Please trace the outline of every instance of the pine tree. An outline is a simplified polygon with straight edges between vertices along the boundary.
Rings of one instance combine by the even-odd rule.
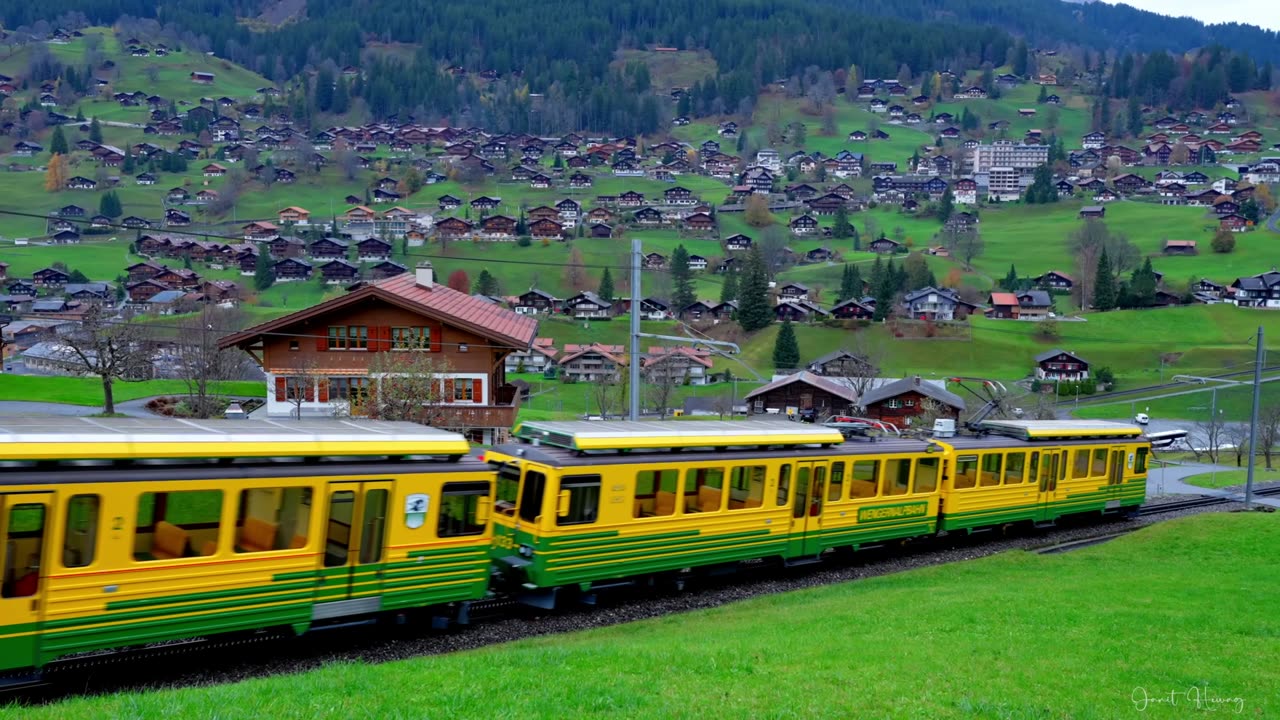
[[[103,215],[109,218],[117,218],[123,214],[121,203],[115,191],[108,191],[100,197],[99,208],[99,214]]]
[[[782,324],[777,336],[773,353],[773,361],[776,370],[794,370],[800,365],[800,354],[798,344],[792,324],[788,321]]]
[[[607,266],[603,271],[597,293],[600,298],[606,302],[612,302],[614,298],[614,284],[610,270]]]
[[[255,266],[254,278],[253,282],[256,290],[261,291],[265,290],[272,286],[275,281],[275,277],[270,258],[268,253],[265,247],[260,247]]]
[[[131,175],[135,172],[136,168],[135,158],[132,154],[131,148],[127,144],[125,147],[125,156],[121,172],[127,175]]]
[[[1008,273],[1001,283],[1002,288],[1009,292],[1015,292],[1019,289],[1020,283],[1015,266],[1012,263]]]
[[[846,263],[843,268],[840,286],[837,298],[837,303],[853,298],[860,294],[860,288],[855,288],[854,283],[854,274],[856,270],[855,266]]]
[[[1157,286],[1157,279],[1150,258],[1146,258],[1142,267],[1132,273],[1131,279],[1128,290],[1131,304],[1136,307],[1149,307],[1154,305]]]
[[[757,244],[753,244],[747,256],[742,276],[739,280],[739,304],[738,321],[744,330],[751,332],[767,327],[774,319],[773,309],[770,304],[768,294],[768,275],[763,256]]]
[[[954,211],[954,195],[949,185],[942,196],[937,212],[939,220],[945,224],[950,218]]]
[[[738,299],[738,271],[734,269],[729,269],[724,274],[719,299],[720,303],[733,302]]]
[[[877,255],[871,269],[868,280],[872,294],[878,294],[885,277],[885,268],[880,256]]]
[[[50,151],[52,154],[65,156],[68,152],[68,144],[63,129],[61,125],[55,125],[50,141]]]
[[[1111,269],[1111,265],[1105,249],[1104,249],[1098,261],[1095,277],[1095,282],[1093,302],[1094,309],[1101,311],[1108,311],[1116,308],[1117,302],[1117,292],[1116,281]]]
[[[691,305],[697,300],[689,264],[689,255],[683,245],[678,245],[672,254],[670,274],[672,278],[673,296],[672,294],[673,310],[679,312]]]
[[[475,281],[472,292],[487,296],[496,296],[500,294],[500,288],[497,279],[486,269],[482,269]]]
[[[91,122],[89,132],[89,140],[90,140],[96,143],[102,143],[103,139],[101,128],[97,117],[94,117]]]
[[[854,229],[849,220],[846,208],[843,205],[837,208],[832,233],[835,238],[848,238],[852,236]]]
[[[885,320],[891,313],[894,299],[896,295],[892,269],[882,269],[878,283],[873,281],[873,294],[876,302],[873,315],[873,320]]]

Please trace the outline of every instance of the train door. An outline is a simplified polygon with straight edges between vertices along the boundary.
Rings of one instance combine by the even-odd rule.
[[[45,589],[44,575],[47,567],[47,537],[50,524],[53,500],[53,493],[0,494],[0,536],[3,540],[3,564],[0,568],[0,669],[33,667],[36,663],[39,638],[41,602]]]
[[[382,565],[392,486],[390,481],[330,483],[328,490],[323,566],[321,601],[342,601],[380,595],[382,582]]]
[[[793,503],[793,519],[791,528],[793,553],[803,556],[816,555],[822,551],[820,536],[823,503],[827,471],[827,464],[822,462],[803,462],[796,465],[796,490]]]
[[[1037,509],[1034,515],[1037,522],[1046,522],[1052,520],[1056,515],[1055,503],[1057,498],[1058,484],[1066,469],[1067,455],[1066,451],[1047,450],[1041,452],[1038,463],[1039,469]]]

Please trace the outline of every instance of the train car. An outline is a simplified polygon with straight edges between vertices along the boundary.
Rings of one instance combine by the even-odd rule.
[[[374,620],[380,616],[478,599],[487,593],[491,540],[489,515],[494,473],[476,459],[464,459],[470,448],[462,436],[413,424],[340,421],[197,421],[58,418],[0,420],[0,537],[4,550],[0,572],[0,670],[12,683],[28,678],[45,664],[67,655],[178,639],[271,628],[291,628],[294,632]]]
[[[950,438],[936,441],[947,446],[954,470],[944,483],[940,528],[947,531],[968,530],[1018,522],[1051,523],[1061,516],[1090,512],[1130,512],[1144,501],[1150,444],[1138,427],[1119,423],[1069,420],[1065,421],[1001,420],[982,422],[979,436]]]
[[[565,592],[588,597],[596,590],[765,559],[777,559],[788,565],[815,562],[825,553],[840,548],[858,549],[890,541],[956,530],[967,531],[1021,521],[1046,523],[1068,513],[1125,511],[1143,502],[1148,446],[1135,427],[1111,423],[1018,421],[985,424],[981,436],[938,439],[845,439],[834,429],[779,422],[619,423],[523,423],[515,432],[520,443],[496,447],[485,455],[497,473],[494,563],[505,589],[533,606],[553,607]]]
[[[790,563],[813,562],[824,551],[935,532],[944,448],[917,439],[846,443],[838,430],[796,423],[736,422],[660,423],[525,422],[515,432],[523,443],[496,447],[485,455],[497,472],[498,493],[495,503],[495,566],[524,602],[549,608],[565,590],[580,593],[705,566],[724,566],[764,558],[781,558]]]

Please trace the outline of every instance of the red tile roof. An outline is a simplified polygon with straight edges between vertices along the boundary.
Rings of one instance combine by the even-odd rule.
[[[312,318],[343,307],[376,299],[419,313],[468,330],[496,343],[516,349],[529,348],[536,335],[538,323],[536,318],[525,316],[440,284],[434,284],[429,288],[417,285],[415,273],[403,273],[362,287],[347,294],[225,337],[219,343],[224,348],[257,341],[261,335],[278,331],[302,320]]]

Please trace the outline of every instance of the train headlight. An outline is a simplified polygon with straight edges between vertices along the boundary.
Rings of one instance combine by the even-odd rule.
[[[531,546],[527,545],[521,545],[518,550],[519,554],[523,557],[530,558],[534,556],[534,550]]]

